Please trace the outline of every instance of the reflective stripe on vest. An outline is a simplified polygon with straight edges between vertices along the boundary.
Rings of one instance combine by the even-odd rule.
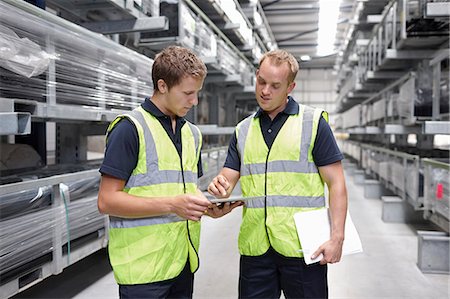
[[[140,186],[146,186],[167,183],[180,182],[182,173],[178,170],[172,170],[159,169],[158,163],[155,163],[155,159],[146,159],[146,172],[144,173],[135,173],[131,175],[127,183],[126,187],[133,186],[135,187]],[[148,126],[144,126],[143,131],[146,147],[146,157],[158,157],[157,153],[156,144]],[[197,183],[197,172],[186,170],[184,170],[184,175],[185,183]],[[188,122],[187,122],[194,136],[195,144],[195,148],[199,150],[200,136],[198,128]],[[141,124],[145,123],[142,113],[134,113],[133,117]],[[158,171],[158,176],[149,176],[147,173],[154,173]],[[188,159],[197,157],[199,153],[196,153],[196,156],[187,156]],[[160,130],[165,130],[161,126]],[[176,161],[178,160],[174,159],[172,160]]]
[[[110,216],[110,229],[109,252],[111,262],[116,280],[120,284],[139,284],[155,282],[174,278],[182,271],[189,256],[191,271],[195,272],[198,267],[198,257],[197,252],[199,244],[200,228],[200,223],[188,221],[174,214],[143,218],[123,218]],[[188,122],[181,128],[182,148],[182,157],[181,161],[175,146],[158,120],[140,107],[130,112],[117,117],[108,128],[109,133],[121,118],[128,118],[135,126],[138,132],[139,144],[138,161],[123,191],[133,195],[150,197],[173,196],[185,193],[195,194],[197,190],[197,167],[201,145],[201,134],[197,127]]]
[[[241,158],[241,175],[240,179],[243,197],[263,197],[259,199],[248,200],[244,208],[243,217],[239,238],[239,250],[242,255],[257,256],[265,253],[270,245],[282,255],[292,257],[302,257],[301,249],[292,215],[299,211],[325,207],[324,185],[312,156],[312,151],[322,110],[300,105],[298,115],[290,115],[277,135],[269,152],[262,133],[259,120],[252,115],[241,122],[237,127],[237,148]],[[327,115],[323,113],[326,120]]]

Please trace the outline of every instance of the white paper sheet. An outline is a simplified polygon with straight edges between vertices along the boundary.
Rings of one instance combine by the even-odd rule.
[[[322,255],[311,261],[311,255],[324,243],[330,239],[330,221],[328,208],[323,209],[313,210],[309,211],[299,212],[294,215],[294,219],[306,264],[318,262],[322,259]],[[347,212],[345,228],[345,236],[342,255],[347,255],[362,252],[363,250],[360,238],[355,226],[354,225],[349,213]]]

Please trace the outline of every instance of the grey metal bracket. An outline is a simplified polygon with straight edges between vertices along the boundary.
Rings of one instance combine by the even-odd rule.
[[[0,135],[23,135],[31,133],[31,114],[27,112],[0,112],[0,117],[1,121],[0,126]]]
[[[427,3],[426,6],[426,16],[429,17],[439,17],[450,16],[450,3],[442,1],[443,2],[435,2]]]
[[[386,56],[385,54],[386,59],[429,59],[433,58],[433,57],[436,52],[435,50],[401,50],[387,49],[386,52]]]
[[[450,134],[450,121],[425,121],[423,125],[423,133],[426,134]]]
[[[114,21],[90,22],[81,24],[86,28],[92,31],[104,34],[124,33],[129,32],[144,32],[155,31],[168,30],[169,26],[169,22],[167,17],[163,16],[156,17],[149,17],[126,20]]]

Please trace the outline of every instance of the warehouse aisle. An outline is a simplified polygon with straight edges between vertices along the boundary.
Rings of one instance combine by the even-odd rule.
[[[329,276],[330,298],[445,298],[449,298],[449,275],[435,274],[424,274],[417,268],[417,238],[415,230],[430,228],[426,226],[421,227],[394,223],[384,223],[381,219],[381,200],[364,198],[362,185],[354,185],[352,177],[347,178],[350,211],[353,220],[358,229],[363,243],[364,253],[346,257],[338,264],[329,266]],[[201,259],[200,270],[196,273],[194,298],[237,298],[237,290],[239,257],[237,249],[237,238],[242,208],[238,208],[232,214],[220,219],[213,219],[206,217],[203,221],[200,253]],[[35,287],[15,296],[15,298],[74,298],[78,299],[103,298],[118,298],[116,285],[108,264],[105,251],[101,251],[96,254],[66,270],[62,275],[48,279]]]

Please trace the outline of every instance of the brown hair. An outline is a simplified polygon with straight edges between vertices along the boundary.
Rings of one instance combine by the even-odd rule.
[[[167,84],[168,89],[180,83],[183,78],[187,76],[192,76],[204,79],[206,77],[207,71],[205,64],[198,57],[194,52],[186,48],[178,46],[169,46],[156,55],[152,68],[152,78],[154,90],[158,91],[157,81],[161,79]]]
[[[281,49],[276,49],[278,50],[273,50],[265,53],[261,58],[259,64],[260,65],[262,64],[264,60],[269,59],[270,63],[275,65],[278,66],[284,63],[288,63],[290,71],[288,78],[289,82],[287,83],[292,83],[295,79],[296,76],[299,69],[299,65],[297,61],[293,55],[286,51]]]

